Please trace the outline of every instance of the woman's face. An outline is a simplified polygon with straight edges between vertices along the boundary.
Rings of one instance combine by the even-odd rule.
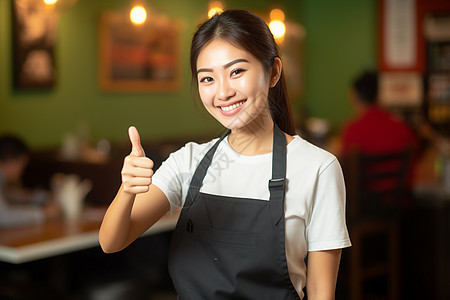
[[[246,126],[253,122],[261,122],[269,118],[271,120],[267,97],[269,89],[269,77],[264,70],[262,65],[252,54],[229,43],[221,39],[215,39],[205,46],[199,54],[197,61],[197,77],[200,96],[205,107],[212,116],[218,120],[221,124],[230,129],[238,129]]]

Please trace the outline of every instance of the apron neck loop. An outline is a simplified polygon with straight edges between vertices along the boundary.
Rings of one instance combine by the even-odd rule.
[[[272,161],[272,177],[269,181],[268,186],[270,194],[269,205],[272,217],[273,224],[277,226],[284,215],[284,200],[286,184],[286,139],[285,135],[278,126],[274,122]],[[192,178],[186,199],[185,208],[188,209],[194,203],[202,185],[203,180],[212,161],[215,152],[218,146],[223,139],[230,134],[231,130],[228,130],[208,151],[199,164]]]
[[[231,133],[231,130],[227,130],[227,132],[221,136],[217,142],[210,148],[199,164],[193,176],[191,181],[189,190],[186,198],[186,202],[185,207],[188,209],[194,202],[196,197],[199,192],[202,185],[203,180],[212,161],[214,154],[220,143],[223,139]]]

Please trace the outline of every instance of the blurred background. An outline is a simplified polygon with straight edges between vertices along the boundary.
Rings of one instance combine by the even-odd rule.
[[[353,79],[364,70],[372,70],[378,73],[378,105],[409,128],[416,138],[411,183],[408,187],[409,205],[397,215],[395,228],[399,234],[393,237],[382,230],[356,255],[345,249],[337,290],[337,299],[450,299],[450,249],[448,240],[450,227],[450,2],[445,0],[350,0],[346,1],[284,0],[225,0],[219,1],[185,0],[61,0],[57,1],[27,0],[0,0],[0,133],[19,137],[28,145],[29,161],[19,182],[12,184],[34,191],[43,190],[63,198],[75,194],[81,208],[67,208],[62,199],[56,200],[63,209],[60,215],[37,223],[0,227],[0,299],[175,299],[167,269],[167,251],[173,220],[154,233],[150,233],[119,254],[104,255],[96,242],[96,231],[105,208],[113,198],[120,184],[120,172],[123,157],[130,152],[127,130],[130,125],[138,127],[146,153],[158,165],[172,152],[188,141],[207,141],[223,132],[222,128],[203,108],[191,83],[189,64],[190,39],[198,24],[206,19],[210,10],[237,8],[250,10],[266,20],[279,44],[298,134],[334,154],[341,160],[346,176],[350,176],[342,150],[342,134],[347,122],[358,116],[349,100]],[[358,283],[358,292],[352,288],[354,276],[364,276],[354,270],[355,264],[363,268],[364,262],[353,262],[350,257],[367,254],[370,260],[382,252],[380,260],[387,262],[386,270],[377,270],[373,281]]]

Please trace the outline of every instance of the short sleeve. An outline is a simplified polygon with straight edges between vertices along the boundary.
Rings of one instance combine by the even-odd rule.
[[[345,185],[342,170],[338,161],[335,157],[319,174],[317,179],[313,202],[311,210],[309,222],[306,228],[306,237],[308,245],[308,251],[317,251],[343,248],[351,246],[351,244],[347,229],[345,217]]]
[[[209,142],[201,145],[191,142],[178,150],[172,153],[168,157],[155,172],[152,178],[152,183],[160,189],[166,196],[170,204],[170,214],[183,206],[189,187],[192,176],[199,162],[203,156],[205,150],[209,148]]]
[[[178,208],[182,206],[182,185],[184,180],[181,175],[182,174],[181,167],[177,162],[177,152],[171,154],[161,165],[155,172],[152,178],[152,183],[160,189],[164,193],[168,200],[170,204],[170,212],[174,211]]]

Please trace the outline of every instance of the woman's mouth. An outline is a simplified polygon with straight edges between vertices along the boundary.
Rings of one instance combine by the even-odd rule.
[[[226,115],[230,115],[236,113],[242,106],[246,101],[244,100],[232,104],[228,106],[220,106],[221,112]]]

